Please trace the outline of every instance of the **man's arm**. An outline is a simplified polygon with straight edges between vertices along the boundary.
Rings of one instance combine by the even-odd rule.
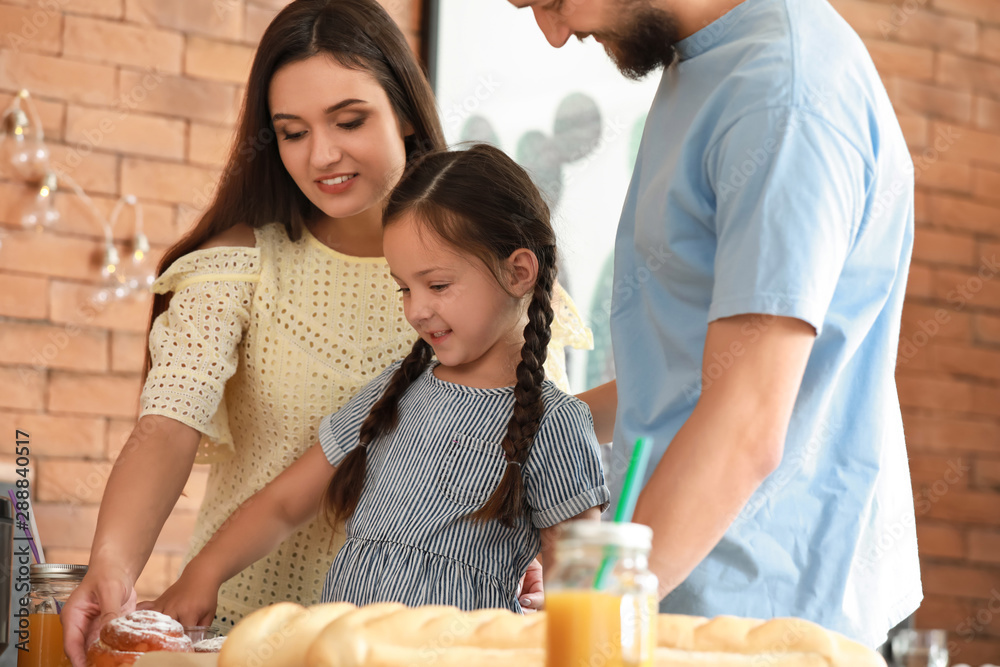
[[[588,405],[590,409],[598,442],[603,443],[608,443],[612,442],[617,408],[617,382],[613,380],[609,382],[578,394],[576,397]]]
[[[762,332],[760,324],[754,326],[751,337],[740,331],[758,315],[744,315],[721,319],[709,324],[703,359],[703,378],[708,378],[695,409],[670,444],[638,500],[633,521],[653,527],[654,537],[650,567],[659,578],[661,598],[677,587],[712,550],[756,490],[781,462],[788,425],[815,336],[814,328],[801,320],[775,316]],[[733,364],[720,374],[707,374],[707,366],[725,355],[733,357]]]

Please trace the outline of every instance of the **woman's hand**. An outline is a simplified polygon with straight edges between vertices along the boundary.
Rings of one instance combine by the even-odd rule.
[[[86,650],[90,643],[98,636],[101,626],[107,621],[134,610],[136,597],[133,585],[129,578],[123,571],[107,570],[96,567],[90,570],[63,606],[60,616],[64,631],[64,644],[66,653],[74,667],[86,667]]]
[[[544,608],[543,573],[542,566],[538,559],[534,559],[529,565],[519,584],[518,591],[518,598],[523,610],[527,613],[532,613],[540,610]]]
[[[220,583],[209,577],[201,575],[188,564],[178,581],[154,601],[147,601],[139,604],[138,608],[158,611],[176,619],[184,626],[210,625],[214,618],[217,606]]]

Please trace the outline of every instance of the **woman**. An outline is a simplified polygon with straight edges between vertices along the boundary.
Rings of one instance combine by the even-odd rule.
[[[374,0],[296,0],[279,13],[262,37],[252,68],[234,146],[214,202],[193,231],[166,254],[157,284],[150,333],[150,358],[139,420],[110,477],[102,504],[87,576],[62,611],[67,651],[75,666],[84,665],[84,636],[105,616],[115,616],[134,602],[134,584],[196,460],[213,464],[188,558],[197,552],[235,509],[301,455],[316,439],[319,417],[340,408],[355,392],[410,349],[413,339],[381,250],[381,205],[412,157],[445,144],[430,89],[397,26]],[[217,623],[231,625],[251,610],[281,599],[313,604],[341,538],[317,520],[298,531],[268,556],[229,581],[221,588]],[[552,346],[586,343],[587,333],[566,304]],[[550,364],[546,370],[556,380],[562,370]]]

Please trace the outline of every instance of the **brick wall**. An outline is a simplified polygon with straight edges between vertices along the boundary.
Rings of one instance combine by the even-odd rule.
[[[897,379],[910,453],[925,601],[917,615],[917,626],[944,628],[951,632],[953,664],[1000,662],[1000,248],[1000,3],[995,0],[904,0],[894,3],[857,0],[834,0],[834,5],[863,37],[896,108],[916,166],[916,239],[904,313]]]
[[[917,619],[920,626],[949,628],[959,660],[977,665],[1000,657],[1000,284],[994,259],[1000,252],[1000,3],[995,0],[834,0],[834,4],[864,38],[895,104],[916,164],[918,229],[903,326],[898,382],[910,449],[926,597]],[[0,0],[0,103],[4,106],[21,85],[34,92],[55,158],[107,213],[120,194],[135,193],[144,205],[147,232],[159,252],[192,223],[213,184],[229,138],[253,46],[281,0]],[[31,433],[39,530],[54,561],[85,562],[107,471],[134,422],[147,302],[93,306],[101,232],[72,194],[59,194],[62,221],[52,233],[27,239],[14,234],[25,189],[0,171],[0,225],[9,229],[0,252],[0,424],[8,435],[18,428]],[[180,563],[206,474],[197,468],[138,586],[142,595],[153,596],[170,582]],[[418,45],[418,0],[387,0],[388,8]],[[124,218],[115,237],[127,242],[132,222]],[[14,465],[9,450],[0,453],[4,470]]]
[[[80,184],[106,216],[120,195],[135,194],[143,205],[145,228],[157,257],[192,224],[211,194],[225,156],[256,43],[269,21],[288,0],[0,0],[0,108],[5,108],[21,86],[30,89],[42,120],[54,164]],[[30,433],[33,492],[39,530],[49,562],[87,562],[100,501],[111,465],[135,423],[149,299],[104,306],[95,301],[103,243],[102,229],[75,195],[65,191],[56,196],[62,219],[49,234],[19,233],[21,210],[30,193],[3,159],[0,163],[0,428],[5,444],[0,450],[0,478],[13,475],[15,428]],[[173,580],[187,546],[208,470],[197,466],[137,586],[141,597],[156,596]],[[420,0],[383,0],[415,48],[419,44]],[[113,231],[124,253],[135,228],[131,213],[124,213]]]

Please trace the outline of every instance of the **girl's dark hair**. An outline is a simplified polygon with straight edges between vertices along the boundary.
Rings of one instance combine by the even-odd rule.
[[[407,162],[421,153],[444,148],[445,142],[430,86],[398,26],[376,0],[294,0],[278,13],[262,36],[251,69],[233,145],[213,201],[194,228],[166,252],[158,268],[162,274],[175,260],[203,245],[206,241],[241,222],[255,229],[276,221],[282,222],[290,239],[298,241],[306,221],[318,211],[291,178],[280,159],[268,101],[269,86],[275,73],[285,65],[320,54],[328,54],[344,67],[369,72],[383,88],[399,123],[412,127],[414,133],[405,139]],[[155,295],[149,324],[167,308],[169,295]]]
[[[556,276],[556,245],[547,205],[527,173],[499,149],[486,145],[476,145],[465,151],[438,152],[421,157],[408,171],[388,199],[382,227],[393,225],[405,213],[462,253],[470,253],[482,260],[505,290],[509,278],[505,262],[515,250],[526,248],[536,255],[540,267],[530,303],[520,362],[516,368],[515,404],[502,446],[508,464],[500,483],[487,502],[470,517],[479,521],[498,520],[510,526],[524,512],[524,486],[521,474],[543,414],[542,385],[553,312],[550,301]],[[419,338],[360,428],[360,445],[342,461],[327,491],[325,507],[335,522],[349,518],[357,508],[365,476],[367,446],[397,426],[397,401],[432,361],[432,348]]]

